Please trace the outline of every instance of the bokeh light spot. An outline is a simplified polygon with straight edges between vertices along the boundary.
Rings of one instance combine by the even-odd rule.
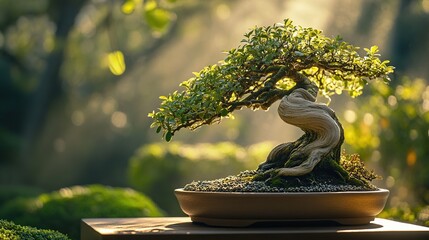
[[[356,113],[354,112],[356,111],[350,110],[346,110],[344,113],[344,119],[349,123],[354,123],[356,121],[357,117]]]
[[[410,149],[407,154],[406,160],[409,167],[413,167],[415,164],[417,159],[417,155],[415,150],[414,149]]]
[[[85,116],[83,112],[81,111],[74,111],[72,114],[71,119],[72,123],[76,126],[81,126],[85,121]]]
[[[429,13],[429,0],[423,0],[421,4],[422,4],[422,7],[425,13]]]
[[[216,8],[216,15],[219,19],[224,20],[229,18],[231,12],[229,7],[225,4],[219,4]]]
[[[118,128],[124,128],[127,124],[127,115],[125,113],[118,111],[117,111],[113,113],[111,117],[111,121],[112,125]]]
[[[409,136],[411,140],[415,140],[418,138],[418,134],[419,135],[417,130],[415,129],[411,129],[409,133]]]
[[[395,178],[391,176],[388,176],[386,179],[386,186],[387,188],[391,188],[394,187],[395,183]]]
[[[368,126],[372,125],[372,124],[374,120],[374,118],[372,114],[370,113],[365,113],[363,120],[364,124]]]
[[[390,95],[387,100],[388,100],[388,104],[393,107],[394,106],[396,106],[397,102],[397,98],[395,96],[391,95]]]
[[[425,112],[429,111],[429,99],[425,99],[422,104],[422,108],[423,112]]]
[[[117,101],[113,98],[108,98],[103,102],[102,107],[102,111],[107,115],[111,114],[116,110],[117,106]]]

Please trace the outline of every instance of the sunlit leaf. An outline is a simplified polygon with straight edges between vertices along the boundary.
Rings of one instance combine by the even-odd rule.
[[[111,72],[115,75],[121,75],[125,72],[126,68],[124,57],[123,53],[120,51],[114,51],[108,54],[108,65]]]
[[[121,9],[122,13],[126,14],[130,14],[134,12],[136,8],[137,4],[138,1],[136,0],[124,0],[121,6]]]
[[[145,4],[145,8],[144,17],[146,22],[153,31],[158,32],[165,32],[168,28],[171,22],[173,14],[169,11],[158,7],[155,1],[149,1]]]
[[[378,46],[373,46],[370,48],[370,52],[374,54],[378,52]]]

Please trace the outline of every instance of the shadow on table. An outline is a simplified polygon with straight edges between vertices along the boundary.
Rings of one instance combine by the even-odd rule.
[[[346,230],[375,229],[384,227],[381,224],[371,223],[363,225],[342,225],[334,221],[267,221],[265,222],[258,222],[246,227],[228,227],[210,226],[203,223],[188,222],[184,223],[177,223],[165,226],[167,228],[174,230],[185,229],[200,227],[206,229],[221,229],[238,230],[261,229],[274,228],[283,229],[287,228],[300,229],[309,228],[313,229],[320,228],[334,228],[340,230]]]

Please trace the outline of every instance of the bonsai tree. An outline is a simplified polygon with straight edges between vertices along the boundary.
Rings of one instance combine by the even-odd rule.
[[[324,174],[335,176],[342,181],[358,184],[374,179],[375,175],[362,170],[354,176],[341,161],[342,158],[356,159],[356,156],[342,157],[341,146],[344,140],[343,128],[334,111],[325,104],[315,102],[319,93],[328,98],[332,95],[346,92],[353,97],[359,96],[369,81],[379,78],[386,83],[390,81],[388,74],[393,72],[393,67],[388,65],[389,61],[380,61],[377,45],[365,50],[365,55],[361,56],[358,52],[359,48],[343,41],[340,37],[330,38],[325,36],[318,30],[293,25],[291,20],[286,19],[284,23],[266,27],[256,27],[245,34],[240,46],[229,51],[225,59],[217,64],[205,67],[192,78],[181,83],[185,91],[159,97],[163,100],[159,109],[149,114],[154,120],[152,127],[156,127],[158,132],[162,132],[164,138],[169,141],[177,131],[183,128],[195,129],[202,126],[218,122],[225,117],[230,117],[234,111],[247,107],[254,110],[260,109],[266,110],[274,103],[280,99],[278,112],[282,120],[304,130],[304,135],[294,142],[280,144],[271,151],[266,161],[259,166],[256,180],[269,180],[272,184],[276,180],[295,179],[302,176],[313,176],[316,168]],[[354,162],[347,166],[358,166]]]

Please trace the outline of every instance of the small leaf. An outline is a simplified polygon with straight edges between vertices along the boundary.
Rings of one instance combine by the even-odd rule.
[[[173,135],[170,131],[168,131],[165,136],[165,139],[168,143],[170,141]]]
[[[222,109],[220,112],[222,117],[224,117],[228,115],[229,113],[227,109]]]
[[[126,67],[123,53],[120,51],[114,51],[108,54],[108,65],[111,72],[115,75],[122,75],[125,71]]]
[[[375,46],[375,45],[371,47],[370,52],[374,54],[378,52],[378,46]]]
[[[156,129],[156,133],[159,133],[161,131],[162,127],[160,126]]]

